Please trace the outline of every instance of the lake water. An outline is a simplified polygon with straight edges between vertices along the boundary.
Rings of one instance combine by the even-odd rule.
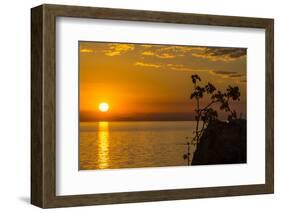
[[[161,121],[113,122],[80,122],[80,131],[79,164],[80,169],[106,169],[129,168],[154,167],[171,166],[180,166],[187,165],[187,160],[183,160],[183,156],[187,151],[187,141],[186,137],[192,137],[192,132],[194,131],[195,123],[194,121]]]

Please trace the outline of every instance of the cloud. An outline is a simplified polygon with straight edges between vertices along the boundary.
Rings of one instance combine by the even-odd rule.
[[[205,50],[201,52],[191,54],[196,57],[204,58],[208,59],[212,61],[233,61],[237,59],[246,55],[246,49],[244,48],[217,48],[214,47],[210,48],[205,48]]]
[[[106,52],[105,50],[105,55],[108,56],[117,56],[121,55],[121,52],[113,51],[112,52],[108,50]]]
[[[225,75],[232,75],[237,73],[238,72],[229,71],[225,71],[217,70],[215,71],[211,71],[212,74]]]
[[[161,67],[161,66],[157,64],[147,63],[140,62],[136,62],[135,65],[136,66],[148,67],[153,68],[157,68]]]
[[[230,74],[229,77],[236,78],[244,77],[246,75],[240,74]]]
[[[232,79],[243,78],[247,76],[244,74],[232,71],[227,71],[215,70],[211,70],[210,73],[214,75],[218,75],[223,78],[234,78]]]
[[[233,61],[246,55],[246,48],[237,48],[215,47],[203,47],[197,46],[199,47],[193,46],[163,46],[161,45],[156,49],[153,48],[153,45],[141,45],[146,49],[141,53],[144,57],[145,56],[155,57],[165,59],[169,59],[173,58],[186,56],[186,54],[190,54],[195,57],[207,59],[213,61],[224,61],[226,62]]]
[[[155,57],[163,59],[170,59],[178,57],[182,57],[186,55],[185,54],[195,50],[198,51],[205,49],[206,48],[201,47],[177,46],[161,46],[154,50],[150,47],[154,47],[151,45],[144,45],[146,46],[146,50],[140,54],[144,55],[142,56],[148,56]],[[147,49],[148,48],[150,49]]]
[[[92,53],[95,52],[91,49],[85,48],[81,48],[80,51],[80,53]]]
[[[175,58],[176,56],[177,55],[173,55],[168,53],[158,53],[156,52],[146,51],[141,53],[143,54],[141,55],[148,56],[154,56],[158,58],[166,59]]]
[[[139,46],[146,48],[150,48],[154,46],[153,45],[143,44]]]
[[[208,69],[197,69],[186,67],[185,65],[179,64],[167,64],[167,67],[173,70],[179,71],[192,72],[202,72],[211,71]]]
[[[141,55],[150,56],[154,56],[156,54],[150,51],[146,51],[141,53],[143,54]]]
[[[233,71],[216,70],[208,69],[192,68],[182,64],[171,64],[173,63],[165,64],[158,64],[141,62],[137,62],[133,65],[138,66],[150,68],[157,68],[155,69],[161,68],[164,70],[172,70],[176,71],[196,73],[201,72],[208,72],[213,75],[216,75],[224,79],[227,78],[233,79],[237,82],[244,83],[246,82],[246,75],[242,73],[240,73]]]
[[[110,56],[118,56],[127,52],[134,50],[134,44],[110,44],[108,45],[109,49],[104,50],[105,55]]]
[[[141,62],[137,62],[136,61],[135,66],[139,66],[153,68],[161,68],[169,70],[181,71],[186,72],[211,72],[211,70],[209,69],[197,69],[188,67],[182,64],[159,64],[149,63]]]
[[[157,54],[156,57],[165,59],[174,58],[177,56],[175,55],[174,55],[167,53],[163,53],[161,54]]]
[[[176,54],[182,53],[180,54],[188,53],[192,51],[201,51],[205,49],[204,47],[187,46],[166,46],[164,47],[159,49],[159,51],[164,52],[162,51],[167,52],[167,51],[169,52],[178,53]]]

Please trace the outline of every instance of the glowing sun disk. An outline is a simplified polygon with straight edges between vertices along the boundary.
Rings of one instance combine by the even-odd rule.
[[[99,104],[99,110],[102,112],[107,112],[109,110],[109,106],[108,103],[104,102],[103,102]]]

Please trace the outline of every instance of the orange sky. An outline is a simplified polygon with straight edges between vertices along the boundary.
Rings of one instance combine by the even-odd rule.
[[[235,48],[199,47],[189,46],[157,45],[116,43],[93,42],[79,42],[80,58],[80,70],[79,74],[80,80],[80,121],[101,120],[192,120],[194,116],[194,100],[189,99],[193,87],[192,86],[190,76],[197,73],[202,79],[204,83],[211,82],[219,89],[223,90],[229,85],[238,85],[241,91],[241,101],[233,105],[238,112],[246,112],[246,49]],[[110,107],[108,112],[100,112],[98,107],[100,102],[107,102]]]

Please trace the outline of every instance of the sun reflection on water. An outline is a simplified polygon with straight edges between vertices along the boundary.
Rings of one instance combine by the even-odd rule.
[[[109,140],[108,122],[104,121],[98,123],[98,165],[99,169],[103,169],[108,168],[109,164],[109,143],[108,138]]]

